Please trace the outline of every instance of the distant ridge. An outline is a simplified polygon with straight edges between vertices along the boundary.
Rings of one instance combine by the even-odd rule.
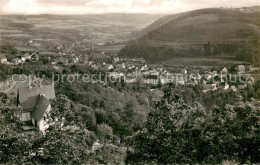
[[[176,56],[192,56],[194,57],[204,55],[210,55],[219,56],[225,54],[230,54],[238,59],[245,61],[259,61],[259,53],[260,17],[260,7],[232,9],[233,8],[218,8],[202,9],[163,17],[147,27],[137,34],[135,34],[138,39],[130,42],[120,51],[119,55],[123,57],[143,57],[149,60],[162,60]],[[142,52],[147,51],[148,48],[155,52]],[[210,53],[210,48],[213,51]]]

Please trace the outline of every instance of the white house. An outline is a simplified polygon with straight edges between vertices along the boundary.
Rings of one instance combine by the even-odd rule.
[[[141,71],[147,71],[148,69],[147,65],[144,65],[141,69]]]
[[[225,67],[224,67],[221,72],[223,74],[228,74],[228,69]]]
[[[97,141],[93,143],[92,148],[92,152],[93,152],[103,146],[100,144],[98,140]]]
[[[238,65],[237,68],[237,72],[244,73],[245,71],[245,66],[243,65]]]
[[[26,59],[27,61],[27,59],[30,60],[31,60],[31,56],[32,57],[29,53],[25,53],[24,56]]]
[[[38,61],[39,59],[39,55],[36,53],[32,53],[31,58],[32,61]]]
[[[231,86],[232,91],[237,92],[237,88],[235,86]]]
[[[25,56],[21,56],[21,61],[24,62],[26,61],[26,57]]]
[[[229,84],[227,83],[225,83],[224,90],[228,90],[229,88]]]

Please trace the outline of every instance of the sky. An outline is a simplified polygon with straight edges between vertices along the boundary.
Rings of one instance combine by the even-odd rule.
[[[3,14],[89,14],[112,13],[139,13],[162,14],[171,14],[183,12],[202,8],[223,7],[233,7],[235,8],[253,6],[260,6],[260,0],[0,0],[0,13]]]

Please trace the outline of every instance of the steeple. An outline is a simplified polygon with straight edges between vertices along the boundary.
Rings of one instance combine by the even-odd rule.
[[[90,61],[93,61],[93,54],[94,48],[92,43],[91,42],[90,51],[90,56],[89,57]]]

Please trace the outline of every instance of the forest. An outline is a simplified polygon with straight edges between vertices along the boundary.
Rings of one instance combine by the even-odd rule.
[[[51,113],[48,117],[48,122],[53,123],[44,136],[36,131],[33,135],[25,136],[22,130],[22,124],[18,117],[22,110],[15,106],[15,98],[4,94],[0,96],[1,121],[3,128],[1,132],[0,161],[4,163],[25,163],[76,164],[82,163],[117,164],[123,163],[130,164],[146,164],[154,163],[158,164],[179,163],[212,163],[217,164],[227,161],[243,163],[254,163],[259,162],[259,115],[260,105],[256,102],[245,102],[240,95],[225,93],[208,97],[224,97],[233,99],[223,103],[215,102],[204,106],[202,100],[192,100],[192,102],[186,102],[181,89],[172,84],[163,88],[164,94],[162,98],[156,100],[148,93],[144,93],[142,89],[134,89],[130,87],[119,88],[123,84],[113,84],[106,87],[95,84],[78,84],[77,86],[68,84],[57,84],[57,98],[51,101],[52,109]],[[92,144],[97,140],[103,145],[98,150],[91,151]],[[76,130],[64,130],[61,126],[62,122],[64,127],[74,127]],[[38,151],[40,147],[44,154]],[[185,95],[189,94],[187,90]]]

